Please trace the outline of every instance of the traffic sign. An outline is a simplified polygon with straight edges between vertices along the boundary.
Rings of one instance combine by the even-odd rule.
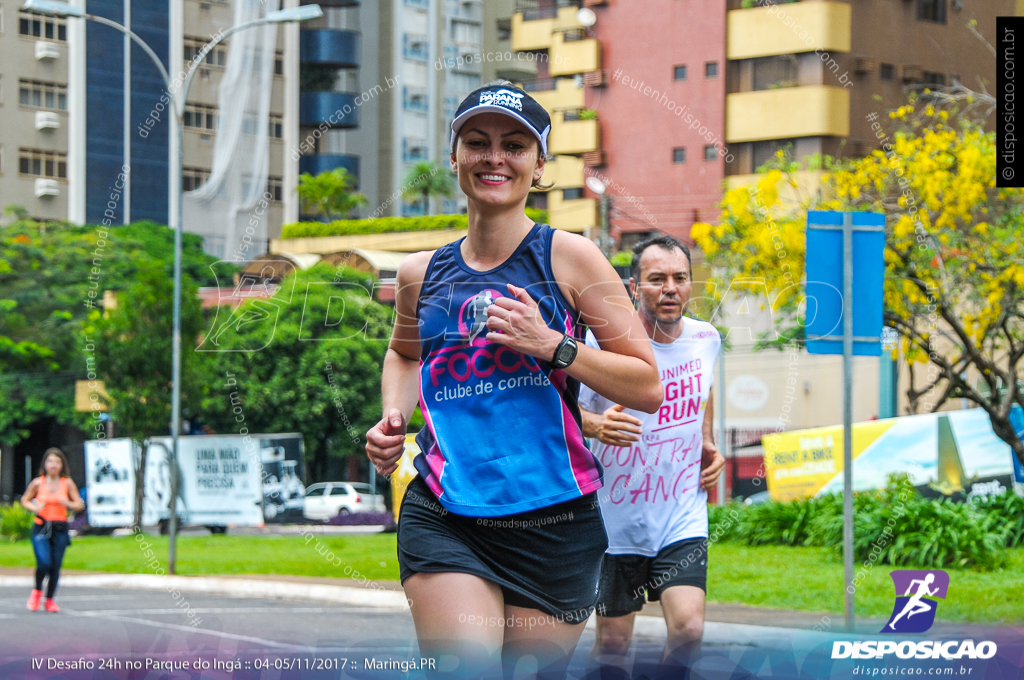
[[[852,260],[853,356],[878,356],[881,351],[880,339],[882,328],[884,261],[883,257],[885,216],[879,213],[863,212],[808,211],[806,240],[807,352],[814,354],[843,354],[843,311],[849,306],[844,304],[843,285],[844,260],[843,253],[844,218],[848,217],[852,231]]]

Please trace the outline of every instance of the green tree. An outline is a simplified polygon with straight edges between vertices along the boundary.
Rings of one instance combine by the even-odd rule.
[[[95,373],[103,381],[109,400],[103,399],[121,434],[142,443],[142,454],[136,472],[136,492],[133,526],[140,526],[147,452],[146,440],[150,437],[171,435],[173,278],[168,277],[164,263],[157,261],[145,261],[140,264],[134,281],[118,295],[116,308],[103,312],[93,311],[83,326],[80,338],[83,348],[93,347]],[[197,296],[197,287],[190,277],[182,276],[181,331],[182,343],[181,370],[183,407],[199,408],[203,387],[198,364],[204,358],[195,352],[198,336],[204,325],[201,303]]]
[[[455,195],[456,187],[455,179],[447,164],[435,161],[420,161],[408,169],[403,177],[402,197],[413,202],[418,202],[423,206],[424,214],[429,214],[429,199],[434,198],[450,198]]]
[[[347,218],[356,208],[367,203],[368,199],[364,195],[354,191],[354,179],[345,168],[337,168],[331,171],[324,172],[314,176],[307,172],[300,175],[297,191],[307,214],[320,215],[330,220]]]
[[[215,356],[210,392],[203,401],[204,419],[219,432],[231,434],[249,432],[302,432],[311,479],[324,479],[329,459],[355,455],[363,457],[364,433],[381,417],[380,384],[383,360],[391,330],[392,309],[371,299],[372,277],[348,268],[335,269],[324,263],[286,277],[270,299],[249,298],[231,313],[224,307],[200,349]],[[233,409],[241,405],[241,424]]]

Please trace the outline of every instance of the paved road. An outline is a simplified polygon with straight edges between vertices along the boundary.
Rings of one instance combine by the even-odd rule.
[[[174,679],[199,676],[153,667],[153,663],[209,661],[212,667],[203,677],[265,678],[269,680],[286,677],[407,678],[398,669],[372,672],[283,675],[279,671],[298,657],[300,670],[315,659],[348,659],[347,665],[362,669],[365,659],[404,661],[418,657],[413,623],[407,610],[327,604],[306,601],[265,599],[183,592],[181,601],[162,591],[76,587],[61,587],[58,600],[63,610],[57,615],[25,610],[26,589],[0,586],[0,679],[49,678],[53,677]],[[64,675],[58,669],[46,669],[57,661],[72,662],[81,658],[94,662],[94,670]],[[652,659],[660,653],[662,641],[654,638],[638,638],[639,656]],[[585,631],[573,663],[577,675],[593,642],[593,631]],[[212,671],[215,660],[229,664],[240,658],[244,668],[232,674]],[[101,659],[116,659],[122,666],[106,673],[99,672]],[[125,661],[148,663],[151,669],[130,673]],[[250,666],[253,660],[266,658],[270,668],[262,673]],[[32,668],[32,659],[41,660],[42,668]]]

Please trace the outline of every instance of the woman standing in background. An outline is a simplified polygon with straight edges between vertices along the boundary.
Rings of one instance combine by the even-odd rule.
[[[35,586],[26,605],[29,610],[36,612],[39,608],[44,578],[48,577],[45,610],[55,614],[59,609],[53,599],[57,586],[64,553],[71,541],[68,531],[68,508],[80,513],[86,507],[80,496],[76,485],[68,476],[68,467],[65,455],[59,448],[49,448],[45,453],[39,476],[31,482],[21,498],[22,506],[36,514],[32,530],[32,543],[36,559]]]

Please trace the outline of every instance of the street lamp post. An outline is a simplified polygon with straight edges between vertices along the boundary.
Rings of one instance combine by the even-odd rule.
[[[191,62],[179,92],[175,94],[175,86],[162,62],[149,45],[130,29],[107,18],[88,13],[83,9],[58,0],[26,0],[21,9],[50,15],[81,18],[108,26],[124,34],[141,47],[154,63],[163,79],[171,100],[177,148],[174,166],[169,176],[169,210],[173,217],[169,226],[175,231],[172,356],[172,416],[171,425],[173,442],[171,472],[171,513],[170,520],[168,573],[175,574],[176,552],[178,473],[177,459],[179,447],[181,386],[181,315],[183,204],[181,178],[183,162],[183,117],[187,93],[194,73],[210,51],[231,34],[253,27],[274,23],[298,22],[323,17],[323,10],[316,4],[268,12],[263,18],[234,26],[216,35]],[[176,211],[170,211],[172,200],[176,207]]]

